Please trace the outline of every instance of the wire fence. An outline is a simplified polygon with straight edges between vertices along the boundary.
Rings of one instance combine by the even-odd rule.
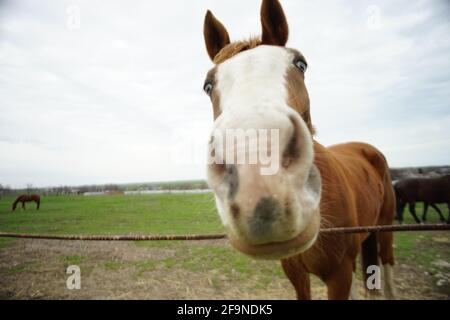
[[[40,234],[10,233],[6,232],[0,232],[0,238],[17,238],[36,239],[59,240],[99,241],[171,241],[176,240],[180,241],[197,240],[205,240],[224,239],[228,237],[224,234],[202,234],[180,235],[137,235],[133,234],[127,235],[62,235]],[[371,226],[349,227],[345,227],[325,228],[320,230],[320,233],[327,234],[343,234],[362,233],[373,232],[428,231],[443,231],[450,230],[450,224],[414,224],[410,225],[393,225]]]

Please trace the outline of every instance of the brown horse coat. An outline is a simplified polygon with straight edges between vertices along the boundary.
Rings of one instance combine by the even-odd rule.
[[[16,208],[18,203],[21,202],[22,204],[22,209],[26,210],[25,209],[25,203],[28,202],[33,202],[33,201],[37,203],[36,209],[39,210],[40,206],[40,196],[36,194],[31,194],[33,195],[21,195],[17,197],[12,206],[12,208],[13,212]]]
[[[315,163],[321,173],[322,179],[321,217],[323,227],[345,227],[392,224],[394,218],[395,198],[391,183],[389,170],[384,157],[378,150],[368,144],[360,143],[350,143],[337,145],[327,148],[316,142],[314,147],[315,153]],[[321,234],[313,247],[301,254],[281,261],[284,270],[296,289],[298,299],[310,299],[309,273],[313,273],[323,280],[329,287],[328,296],[332,299],[347,299],[351,288],[348,284],[344,289],[341,283],[352,283],[352,273],[355,269],[355,260],[364,241],[368,237],[368,233],[343,235],[335,234]],[[394,259],[392,245],[393,238],[390,232],[380,233],[378,240],[380,248],[379,254],[383,264],[394,265]],[[369,261],[364,263],[364,270],[369,265],[376,262],[377,251],[364,252]]]
[[[440,210],[435,204],[442,203],[446,203],[450,209],[450,175],[443,175],[443,176],[427,178],[409,178],[400,180],[395,183],[394,187],[397,199],[397,218],[401,223],[403,220],[403,211],[406,204],[409,204],[409,210],[418,224],[420,221],[417,216],[415,210],[415,202],[425,202],[423,217],[421,218],[426,221],[426,210],[429,205],[433,206],[440,216],[442,222],[445,219]],[[450,213],[447,221],[450,223]]]

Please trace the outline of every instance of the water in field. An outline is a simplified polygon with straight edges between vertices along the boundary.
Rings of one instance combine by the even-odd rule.
[[[193,189],[179,190],[167,189],[163,189],[161,190],[142,190],[128,191],[124,191],[123,195],[137,195],[158,194],[191,194],[212,193],[211,189]],[[108,193],[106,192],[87,192],[82,195],[87,196],[98,196],[105,195]]]

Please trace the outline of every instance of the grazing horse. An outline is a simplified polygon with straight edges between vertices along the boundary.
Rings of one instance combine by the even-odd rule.
[[[26,210],[25,206],[25,203],[28,202],[32,202],[32,201],[36,202],[37,206],[36,205],[36,210],[39,210],[40,206],[40,196],[36,194],[32,194],[34,195],[22,195],[18,196],[12,206],[12,208],[13,212],[16,208],[18,203],[21,202],[22,204],[22,209]]]
[[[383,154],[371,145],[355,142],[325,147],[315,140],[310,113],[310,102],[304,80],[307,67],[306,59],[299,51],[285,46],[288,39],[288,25],[282,8],[278,0],[263,0],[261,9],[262,37],[231,43],[227,30],[208,9],[204,22],[204,37],[207,51],[215,66],[207,74],[203,89],[212,101],[214,120],[213,132],[208,145],[208,161],[207,180],[214,193],[218,212],[226,228],[229,241],[234,248],[254,258],[281,260],[282,268],[294,287],[298,299],[311,299],[309,274],[316,274],[326,285],[329,299],[357,298],[354,286],[357,254],[362,251],[363,274],[367,277],[367,267],[378,264],[378,252],[384,267],[384,293],[389,298],[394,298],[393,273],[393,235],[390,231],[374,234],[320,234],[320,227],[354,227],[392,224],[395,214],[395,196],[387,163]],[[267,172],[267,161],[235,161],[235,151],[251,158],[257,153],[273,156],[275,170]],[[242,148],[242,144],[255,138],[255,130],[262,133],[270,131],[275,133],[253,148]],[[248,137],[223,142],[224,135],[235,132],[249,132]]]
[[[422,220],[426,222],[426,214],[429,205],[433,207],[438,213],[442,222],[446,221],[440,209],[434,204],[441,203],[446,203],[449,209],[449,216],[446,223],[450,223],[450,175],[443,175],[443,176],[428,178],[409,178],[398,181],[394,186],[397,200],[397,214],[396,218],[399,222],[403,222],[403,212],[407,203],[411,214],[417,223],[421,223],[416,214],[415,207],[415,203],[423,201],[424,205]]]

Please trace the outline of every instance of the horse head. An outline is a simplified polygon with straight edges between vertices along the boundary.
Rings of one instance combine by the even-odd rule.
[[[309,95],[305,85],[306,59],[298,50],[286,47],[288,36],[288,25],[282,8],[278,0],[263,0],[261,8],[262,37],[232,43],[226,29],[209,10],[204,19],[204,35],[207,51],[215,66],[207,74],[203,89],[211,99],[215,121],[209,144],[209,158],[207,172],[208,183],[214,192],[218,211],[232,245],[243,253],[259,258],[277,259],[301,253],[311,247],[318,236],[320,221],[319,207],[321,195],[321,180],[319,170],[314,166],[313,137],[313,127],[311,123]]]

